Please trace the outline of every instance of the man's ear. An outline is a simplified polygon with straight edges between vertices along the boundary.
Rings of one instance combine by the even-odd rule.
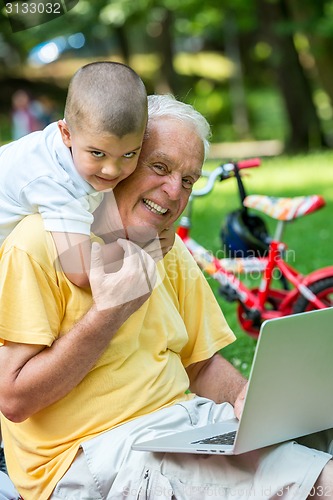
[[[71,147],[71,136],[67,123],[63,120],[59,120],[58,123],[58,127],[60,131],[62,139],[64,144],[69,148]]]

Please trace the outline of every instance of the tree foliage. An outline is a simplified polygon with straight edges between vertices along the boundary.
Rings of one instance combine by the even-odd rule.
[[[234,124],[234,138],[251,137],[252,117],[248,95],[252,90],[270,88],[278,92],[284,104],[288,144],[295,149],[306,149],[312,146],[320,147],[329,143],[330,124],[332,120],[333,82],[333,0],[227,0],[165,0],[80,0],[76,6],[62,17],[29,29],[13,33],[3,8],[0,17],[0,65],[3,79],[16,72],[18,67],[24,65],[30,50],[39,43],[53,37],[79,32],[84,33],[90,53],[86,56],[115,54],[131,65],[137,55],[155,56],[151,71],[143,71],[149,92],[165,92],[170,91],[181,97],[206,106],[207,116],[219,130],[218,120],[231,120]],[[219,56],[207,72],[200,63],[185,64],[184,53],[190,58],[198,54],[206,54],[206,61],[214,54]],[[217,77],[222,67],[223,56],[229,60],[229,78]]]

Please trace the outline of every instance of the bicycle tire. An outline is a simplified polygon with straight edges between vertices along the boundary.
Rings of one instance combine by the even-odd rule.
[[[315,295],[329,307],[333,306],[333,300],[332,302],[333,294],[333,277],[327,277],[319,280],[315,282],[308,287]],[[295,314],[307,311],[314,310],[315,308],[304,296],[300,296],[297,300],[293,308],[293,313]]]

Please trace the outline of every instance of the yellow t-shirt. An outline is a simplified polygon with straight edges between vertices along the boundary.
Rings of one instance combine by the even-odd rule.
[[[72,462],[81,442],[122,423],[193,396],[186,394],[189,383],[184,367],[210,357],[235,339],[227,324],[206,280],[178,236],[174,247],[158,265],[164,280],[154,290],[149,300],[127,320],[115,335],[107,349],[81,383],[64,398],[20,423],[12,423],[2,416],[2,424],[8,470],[24,500],[46,499]],[[63,274],[55,269],[56,252],[51,235],[44,231],[41,217],[37,214],[27,217],[16,227],[2,247],[0,255],[0,340],[50,346],[57,337],[65,334],[90,308],[92,301],[90,292],[72,285]]]

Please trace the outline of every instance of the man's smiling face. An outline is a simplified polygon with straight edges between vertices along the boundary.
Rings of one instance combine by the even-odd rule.
[[[160,232],[174,223],[183,211],[188,201],[194,183],[201,176],[201,170],[204,159],[204,145],[197,133],[191,125],[169,117],[158,117],[149,121],[147,137],[144,141],[138,165],[133,174],[119,184],[114,190],[122,221],[125,227],[150,226]]]

